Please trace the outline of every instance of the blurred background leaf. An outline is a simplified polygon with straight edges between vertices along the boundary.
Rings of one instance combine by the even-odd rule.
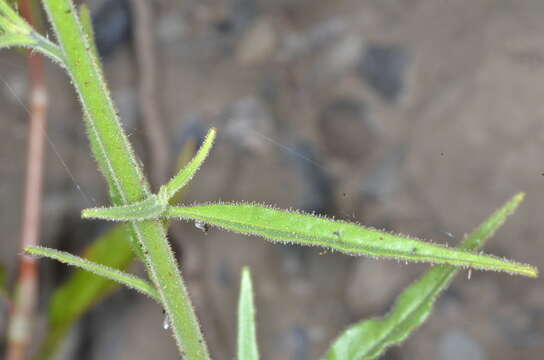
[[[238,307],[238,336],[237,347],[238,351],[237,358],[239,360],[258,360],[259,356],[256,335],[254,295],[250,271],[248,267],[243,267],[242,272],[240,286],[240,293]]]
[[[353,360],[368,359],[374,359],[381,355],[387,348],[404,340],[428,318],[432,311],[435,300],[448,286],[455,275],[459,272],[458,268],[447,265],[441,265],[428,270],[426,274],[406,289],[398,298],[394,307],[388,315],[382,318],[367,320],[350,327],[346,330],[336,339],[327,355],[327,360],[334,360],[349,359]],[[470,235],[462,243],[459,248],[474,251],[480,249],[486,242],[516,209],[524,198],[524,194],[519,193],[506,204],[495,212]]]

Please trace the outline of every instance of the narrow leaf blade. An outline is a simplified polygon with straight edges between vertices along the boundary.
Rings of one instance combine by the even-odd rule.
[[[238,308],[238,331],[237,342],[238,360],[258,360],[259,358],[256,336],[255,314],[255,310],[253,298],[253,290],[250,271],[248,267],[244,267],[242,271],[240,293]]]
[[[35,33],[29,34],[5,33],[0,35],[0,49],[3,48],[20,47],[29,49],[40,52],[43,55],[64,67],[64,60],[61,51],[57,46]]]
[[[199,205],[188,207],[172,207],[167,210],[166,215],[207,223],[240,233],[260,236],[273,241],[325,247],[352,255],[363,255],[392,258],[408,261],[444,264],[488,270],[500,271],[532,277],[536,277],[539,271],[533,266],[511,262],[488,255],[479,255],[465,250],[453,249],[407,237],[403,237],[350,223],[270,208],[254,204],[233,204],[219,203],[217,204]]]
[[[72,272],[68,279],[55,289],[48,306],[48,322],[47,335],[33,360],[47,360],[52,358],[75,322],[93,306],[101,301],[120,286],[118,283],[79,268]],[[131,233],[127,224],[121,224],[114,227],[100,236],[87,247],[82,254],[83,258],[120,270],[127,270],[133,261],[134,257],[128,237]]]
[[[117,282],[142,293],[150,297],[160,303],[160,299],[157,291],[153,285],[146,281],[133,275],[121,271],[116,269],[105,266],[71,254],[53,249],[37,246],[34,246],[25,248],[25,252],[31,255],[41,256],[57,260],[57,261],[83,269]]]
[[[148,219],[155,219],[159,217],[165,209],[168,203],[162,203],[156,195],[152,195],[142,201],[127,205],[97,208],[84,209],[82,212],[82,218],[91,218],[108,220],[113,221],[140,221]]]
[[[0,0],[0,15],[4,16],[12,22],[18,24],[28,25],[27,24],[25,20],[11,7],[9,3],[4,0]]]
[[[454,276],[458,273],[459,269],[449,265],[436,266],[406,289],[398,298],[392,311],[385,317],[364,321],[350,327],[341,334],[335,341],[328,352],[326,358],[328,360],[353,359],[373,359],[381,355],[387,348],[404,340],[426,320],[430,314],[435,301],[442,291],[447,288]],[[480,249],[485,243],[515,210],[523,199],[524,194],[518,194],[493,214],[462,242],[460,248],[472,251]]]
[[[173,178],[161,190],[164,194],[167,200],[172,198],[175,194],[189,182],[200,167],[209,154],[216,136],[216,132],[215,128],[211,128],[208,132],[205,139],[194,158]]]

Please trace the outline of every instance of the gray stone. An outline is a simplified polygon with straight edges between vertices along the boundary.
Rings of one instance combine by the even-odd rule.
[[[321,138],[326,150],[329,154],[347,161],[360,163],[364,161],[371,151],[373,143],[373,132],[366,118],[367,114],[367,110],[364,103],[355,99],[347,98],[340,98],[333,101],[322,110],[319,120],[319,127]]]
[[[360,76],[383,98],[388,101],[392,102],[396,101],[404,86],[404,77],[408,66],[409,60],[408,54],[404,48],[394,45],[385,45],[377,44],[375,45],[370,45],[365,51],[358,69]]]
[[[485,360],[488,358],[481,345],[475,341],[462,331],[456,330],[452,330],[443,335],[439,341],[438,350],[438,360],[457,360],[461,359],[466,360]]]

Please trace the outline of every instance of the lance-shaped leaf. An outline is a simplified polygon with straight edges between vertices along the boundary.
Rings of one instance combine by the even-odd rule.
[[[160,217],[167,207],[168,203],[160,200],[159,196],[155,195],[150,195],[148,198],[142,201],[123,206],[95,208],[84,209],[82,212],[82,218],[92,218],[122,221],[139,221],[149,219],[155,219]]]
[[[255,314],[255,310],[253,298],[253,291],[251,277],[249,269],[250,268],[244,267],[242,271],[240,291],[240,295],[238,305],[238,324],[237,347],[237,360],[258,360],[259,358],[256,336]]]
[[[352,255],[367,255],[375,257],[385,257],[408,261],[444,264],[488,270],[501,271],[533,277],[537,277],[538,271],[534,266],[512,262],[487,255],[482,255],[464,250],[449,248],[411,238],[388,233],[350,223],[271,208],[253,204],[235,204],[220,203],[185,207],[171,207],[167,209],[166,215],[183,219],[203,222],[240,233],[260,236],[273,241],[320,246],[343,252]]]
[[[145,294],[160,303],[159,295],[154,286],[144,280],[110,267],[95,263],[68,253],[41,247],[31,247],[24,249],[27,254],[48,257],[84,270],[84,272],[76,271],[72,278],[56,290],[49,307],[49,327],[46,338],[34,359],[44,360],[53,358],[60,344],[73,323],[92,305],[114,288],[110,281],[114,281]],[[102,281],[94,279],[92,275],[100,277]],[[129,243],[120,242],[126,246]]]
[[[352,360],[373,359],[381,355],[387,348],[404,340],[427,319],[431,312],[434,303],[439,294],[446,289],[454,276],[458,273],[459,269],[448,265],[441,265],[430,270],[416,282],[407,288],[399,297],[390,313],[386,317],[364,321],[352,326],[342,333],[334,342],[326,356],[327,360],[351,359]],[[518,194],[492,215],[461,243],[460,248],[473,251],[480,249],[485,243],[514,211],[523,199],[524,194]]]
[[[64,57],[59,47],[41,35],[36,31],[4,0],[0,0],[0,48],[19,47],[29,48],[40,52],[62,66],[64,66]]]
[[[153,285],[146,281],[133,275],[121,271],[110,267],[105,266],[71,254],[53,249],[37,246],[26,247],[25,252],[29,254],[54,259],[63,263],[77,267],[117,282],[142,293],[150,297],[159,303],[161,302],[157,291]]]
[[[216,134],[216,130],[212,127],[208,132],[206,137],[193,159],[173,178],[165,185],[161,188],[159,196],[164,198],[167,200],[171,199],[175,194],[189,182],[207,157],[213,145]]]
[[[36,33],[28,35],[19,34],[15,33],[16,34],[4,34],[0,35],[0,48],[21,47],[31,49],[39,52],[43,55],[49,58],[60,65],[64,67],[64,61],[62,52],[56,45]]]
[[[45,338],[36,354],[35,360],[46,360],[52,358],[75,322],[93,306],[101,301],[119,287],[118,283],[82,269],[76,269],[66,280],[55,289],[48,306],[48,326]],[[134,257],[128,238],[131,234],[128,224],[121,224],[114,227],[100,236],[82,252],[82,256],[87,260],[120,270],[127,270],[133,261]]]
[[[191,134],[187,140],[182,146],[178,154],[176,161],[176,167],[177,171],[181,171],[192,159],[195,155],[197,151],[200,147],[198,144],[199,140],[195,134]],[[189,187],[185,186],[178,191],[175,195],[168,200],[169,204],[173,206],[180,204],[183,198]]]

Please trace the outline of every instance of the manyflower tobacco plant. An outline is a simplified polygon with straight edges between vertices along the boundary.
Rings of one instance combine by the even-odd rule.
[[[26,253],[52,258],[108,278],[147,295],[159,303],[166,313],[167,328],[171,328],[182,357],[193,360],[209,358],[208,351],[182,278],[166,237],[167,219],[176,218],[192,221],[201,226],[211,225],[243,234],[259,236],[275,242],[325,247],[351,255],[361,255],[417,262],[425,262],[437,265],[418,281],[405,290],[388,316],[381,319],[374,319],[357,324],[342,333],[327,352],[326,359],[374,359],[390,346],[403,340],[429,316],[435,299],[446,287],[461,267],[506,272],[535,278],[539,274],[535,267],[475,252],[485,243],[522,201],[522,193],[516,196],[486,221],[456,249],[450,248],[408,237],[389,233],[351,223],[250,203],[212,203],[188,206],[173,206],[175,196],[192,178],[209,154],[216,135],[215,129],[211,129],[195,157],[170,181],[161,187],[157,194],[151,193],[143,172],[123,131],[105,83],[93,42],[88,13],[83,11],[79,16],[71,0],[42,0],[59,44],[54,44],[34,31],[4,0],[0,0],[0,47],[13,46],[29,46],[51,57],[67,70],[81,101],[92,152],[108,184],[112,207],[84,209],[82,217],[126,222],[133,251],[145,263],[150,282],[118,270],[56,250],[39,247],[26,248]],[[258,359],[252,287],[249,269],[243,271],[239,308],[238,359]]]

